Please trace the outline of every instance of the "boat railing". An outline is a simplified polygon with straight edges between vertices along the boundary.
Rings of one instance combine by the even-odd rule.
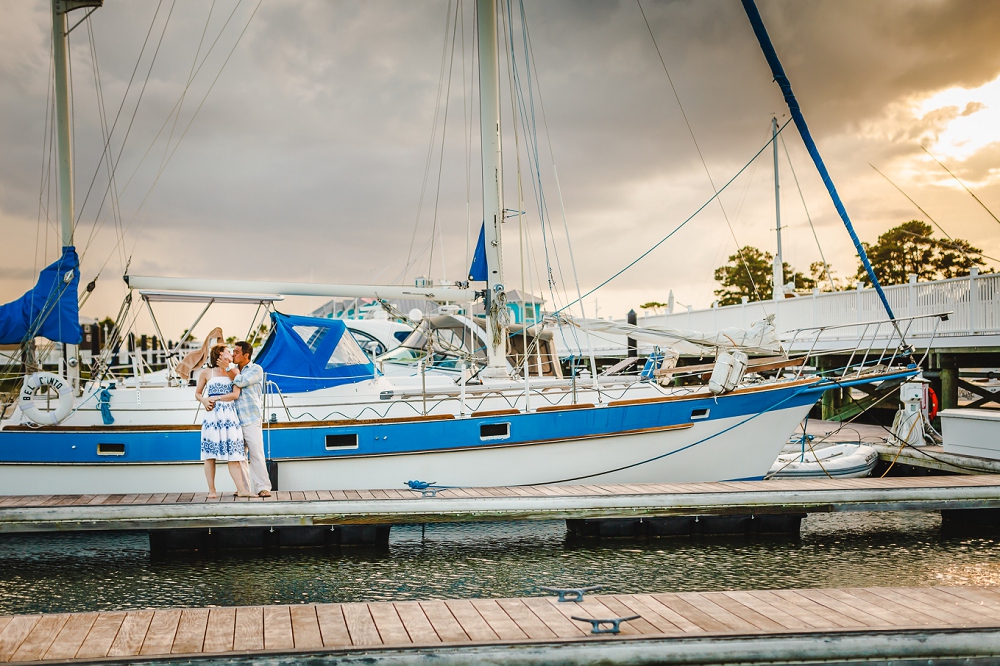
[[[814,359],[824,356],[849,356],[847,363],[835,370],[842,378],[851,373],[858,377],[864,372],[878,366],[893,367],[900,358],[906,357],[917,367],[922,365],[931,347],[929,342],[926,346],[920,360],[913,359],[914,348],[906,341],[915,324],[920,331],[926,331],[930,326],[930,341],[934,339],[941,323],[948,320],[952,312],[941,312],[892,319],[874,320],[859,323],[835,324],[797,329],[785,336],[783,343],[788,350],[800,345],[807,345],[805,359]],[[858,333],[853,346],[841,346],[844,337],[836,334],[847,328],[855,329]],[[797,377],[801,376],[809,366],[802,364],[797,371]],[[830,340],[837,344],[829,345]]]

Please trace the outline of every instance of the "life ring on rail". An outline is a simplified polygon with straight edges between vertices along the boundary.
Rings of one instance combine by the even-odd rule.
[[[26,418],[39,425],[56,425],[63,421],[72,411],[74,402],[73,389],[69,382],[56,374],[45,372],[39,372],[26,377],[20,392],[19,407]],[[36,391],[43,387],[50,387],[58,393],[58,404],[54,410],[43,410],[33,404],[33,397]]]
[[[933,420],[936,416],[938,414],[939,408],[938,398],[933,388],[928,387],[928,420]]]

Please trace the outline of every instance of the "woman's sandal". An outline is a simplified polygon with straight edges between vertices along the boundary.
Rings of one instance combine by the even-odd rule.
[[[271,492],[267,490],[262,490],[256,495],[259,497],[269,497],[271,496]]]

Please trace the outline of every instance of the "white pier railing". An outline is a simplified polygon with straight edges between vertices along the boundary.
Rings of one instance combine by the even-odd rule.
[[[933,340],[932,347],[1000,346],[1000,274],[980,274],[975,268],[969,276],[928,282],[917,282],[914,275],[908,284],[883,287],[896,318],[950,313],[946,322],[930,318],[915,320],[907,335],[908,341],[919,346]],[[766,316],[775,315],[775,329],[782,335],[801,329],[820,326],[838,326],[886,319],[887,315],[875,290],[868,288],[836,292],[819,292],[781,300],[771,300],[677,312],[639,318],[639,326],[661,326],[708,331],[720,330],[729,327],[747,327]],[[845,340],[855,339],[863,333],[863,327],[847,327],[838,331],[838,337]]]

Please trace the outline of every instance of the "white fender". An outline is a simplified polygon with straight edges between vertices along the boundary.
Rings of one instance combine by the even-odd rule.
[[[26,377],[19,395],[19,407],[26,418],[39,425],[57,425],[69,415],[73,407],[74,399],[72,385],[65,379],[52,373],[44,372],[39,372]],[[58,394],[58,406],[53,410],[43,410],[34,405],[32,399],[35,391],[44,386],[48,386],[56,390]]]
[[[737,387],[742,379],[748,366],[748,356],[744,352],[737,350],[733,350],[731,354],[733,358],[733,364],[726,383],[726,390],[730,391]]]
[[[734,361],[733,356],[727,352],[723,352],[718,355],[708,386],[710,391],[714,394],[720,394],[729,389],[728,384],[729,378],[732,372]]]

